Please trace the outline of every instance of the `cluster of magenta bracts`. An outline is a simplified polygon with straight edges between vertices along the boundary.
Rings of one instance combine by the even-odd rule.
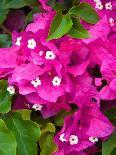
[[[10,48],[0,49],[0,77],[8,79],[9,86],[7,89],[10,94],[18,93],[18,97],[14,104],[15,109],[27,108],[39,110],[44,118],[56,115],[61,110],[71,111],[71,103],[75,104],[78,108],[78,110],[70,116],[66,117],[63,128],[55,137],[55,141],[58,146],[58,150],[54,155],[86,155],[87,149],[93,148],[95,143],[102,139],[107,138],[114,130],[114,128],[107,118],[100,112],[100,100],[114,100],[116,97],[116,43],[116,29],[115,20],[116,14],[113,12],[116,8],[116,0],[105,3],[105,0],[86,0],[95,7],[100,17],[99,22],[95,25],[92,26],[84,23],[91,35],[91,38],[79,40],[80,39],[74,39],[69,36],[63,36],[62,38],[50,41],[46,41],[51,22],[55,14],[55,13],[51,8],[46,5],[44,0],[40,0],[43,8],[47,13],[36,14],[34,17],[34,22],[28,25],[25,31],[20,33],[13,32],[13,46]]]

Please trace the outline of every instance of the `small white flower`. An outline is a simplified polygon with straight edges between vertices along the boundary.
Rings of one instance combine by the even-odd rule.
[[[42,56],[43,55],[43,51],[40,51],[39,54],[39,56]]]
[[[63,142],[64,142],[68,141],[64,138],[65,134],[64,133],[60,135],[59,140]]]
[[[45,58],[47,59],[51,59],[52,60],[56,58],[56,56],[53,51],[47,51],[46,54]]]
[[[60,78],[56,76],[57,77],[54,77],[52,81],[54,87],[55,86],[60,86],[61,82],[61,79]]]
[[[39,104],[35,104],[31,107],[36,111],[41,111],[43,106]]]
[[[102,1],[100,0],[94,0],[95,3],[100,3]]]
[[[21,42],[20,42],[22,38],[23,37],[18,37],[16,43],[14,43],[18,46],[22,45],[21,44]]]
[[[10,95],[14,95],[15,93],[15,87],[13,86],[9,86],[8,88],[7,86],[7,91],[8,91]]]
[[[79,141],[77,136],[75,135],[71,135],[69,139],[70,145],[73,145],[78,144],[78,140]]]
[[[34,49],[36,47],[36,43],[34,39],[30,39],[29,38],[27,47],[30,49]]]
[[[103,9],[103,6],[101,2],[100,2],[96,3],[96,4],[95,8],[101,10]]]
[[[109,2],[105,4],[106,11],[107,10],[112,10],[112,6],[111,2]]]
[[[114,26],[115,22],[113,18],[110,18],[109,21],[110,25],[113,26]]]
[[[93,143],[98,142],[98,138],[96,137],[89,137],[89,141],[91,141]]]
[[[41,81],[38,76],[36,79],[31,81],[31,84],[36,88],[41,85]]]

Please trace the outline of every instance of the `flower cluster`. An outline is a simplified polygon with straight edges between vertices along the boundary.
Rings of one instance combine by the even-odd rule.
[[[107,137],[113,132],[114,128],[107,118],[102,113],[100,110],[101,100],[114,100],[116,97],[116,54],[115,50],[116,46],[116,35],[113,33],[116,31],[115,18],[116,14],[114,12],[116,4],[113,0],[105,3],[105,0],[86,0],[95,7],[100,16],[100,20],[97,24],[92,26],[84,23],[91,35],[91,38],[87,39],[74,39],[67,35],[62,37],[62,38],[50,41],[46,41],[51,21],[56,13],[48,6],[47,6],[44,0],[40,0],[43,8],[48,13],[43,13],[35,14],[34,18],[34,22],[28,25],[25,31],[20,33],[14,32],[13,35],[13,47],[0,49],[0,77],[8,79],[9,86],[7,89],[11,95],[17,93],[23,98],[21,103],[15,102],[14,108],[19,109],[23,107],[32,109],[39,110],[44,118],[52,116],[63,110],[70,111],[72,103],[78,107],[78,110],[70,116],[65,118],[64,125],[60,132],[55,136],[55,141],[58,146],[58,150],[54,155],[86,155],[87,149],[92,147],[100,140]]]

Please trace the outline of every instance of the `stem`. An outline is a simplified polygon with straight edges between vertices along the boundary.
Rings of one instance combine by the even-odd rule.
[[[0,25],[0,28],[6,33],[10,35],[12,35],[12,34],[4,25]]]

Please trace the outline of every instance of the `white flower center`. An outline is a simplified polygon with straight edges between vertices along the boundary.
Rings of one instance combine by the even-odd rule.
[[[98,138],[96,137],[89,137],[89,141],[91,141],[93,143],[98,142]]]
[[[34,39],[30,39],[29,38],[27,47],[30,49],[34,49],[36,47],[36,43]]]
[[[21,44],[21,41],[22,37],[18,37],[16,43],[14,43],[18,46],[22,45]]]
[[[100,0],[94,0],[95,3],[100,3],[102,1]]]
[[[39,54],[39,56],[42,56],[43,55],[43,51],[40,51]]]
[[[61,82],[61,79],[60,78],[56,76],[57,77],[54,77],[52,81],[54,87],[55,86],[60,86]]]
[[[75,135],[71,135],[69,139],[70,145],[73,145],[78,144],[78,140],[79,141],[77,136]]]
[[[7,86],[7,91],[8,91],[10,95],[14,95],[15,93],[15,87],[13,86],[9,86],[8,88]]]
[[[36,111],[41,111],[43,107],[43,106],[39,104],[35,104],[31,107]]]
[[[56,56],[53,51],[47,51],[46,54],[45,58],[48,59],[54,60],[56,57]]]
[[[113,26],[114,26],[115,22],[113,18],[110,18],[109,21],[110,25]]]
[[[103,6],[101,2],[100,2],[96,3],[96,4],[95,8],[101,10],[103,9]]]
[[[41,85],[41,81],[38,76],[36,79],[31,81],[31,84],[36,88]]]
[[[64,138],[65,134],[64,133],[60,135],[59,140],[63,142],[64,142],[68,141]]]
[[[107,10],[112,10],[112,6],[111,2],[109,2],[105,4],[106,11]]]

